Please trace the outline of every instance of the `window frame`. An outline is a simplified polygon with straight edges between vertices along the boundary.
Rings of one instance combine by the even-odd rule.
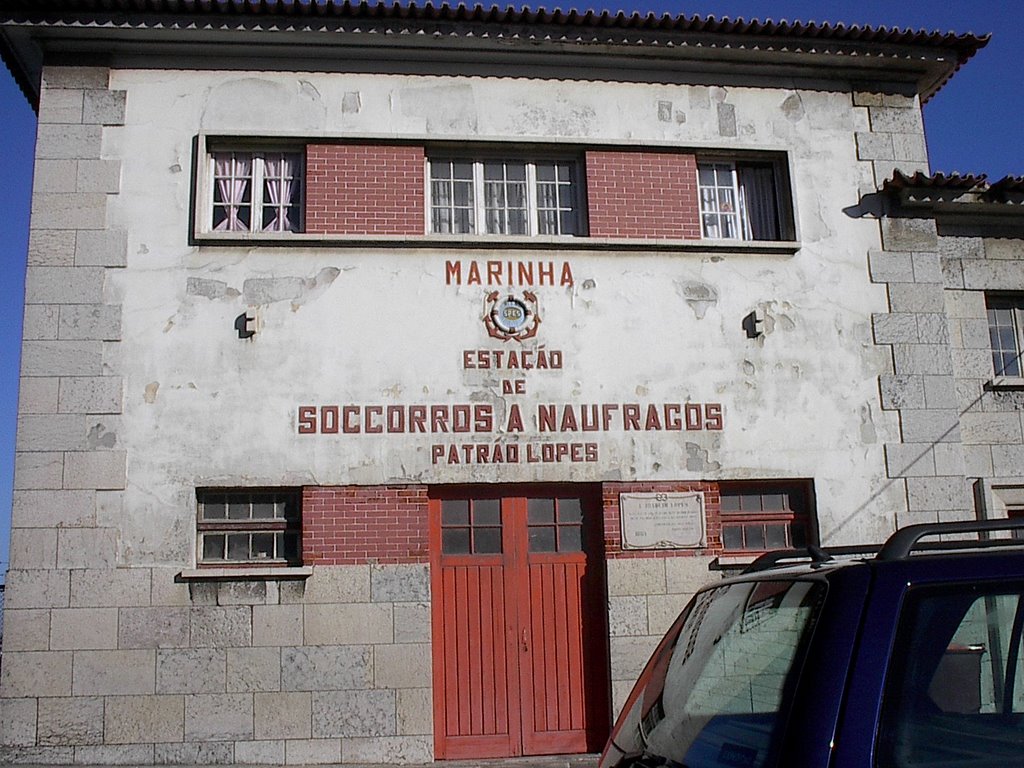
[[[426,151],[424,176],[425,235],[433,237],[534,238],[581,238],[588,237],[584,188],[585,176],[581,157],[575,153],[524,153],[493,151],[460,152],[458,148],[434,150],[428,147]],[[525,189],[526,233],[517,233],[482,231],[487,225],[485,163],[522,164],[525,168]],[[472,222],[474,232],[443,232],[434,230],[434,184],[433,167],[435,163],[444,164],[472,164]],[[567,165],[569,170],[569,191],[572,208],[571,212],[575,226],[575,232],[541,233],[537,172],[537,166]],[[556,172],[555,182],[540,182],[560,185]],[[501,210],[506,211],[513,210],[506,205]],[[559,218],[559,230],[563,229]],[[564,209],[557,207],[556,212]]]
[[[201,137],[197,154],[198,186],[197,203],[194,207],[194,233],[205,238],[260,239],[295,237],[306,233],[306,152],[307,140],[293,139],[240,139]],[[214,222],[217,192],[216,160],[218,155],[228,153],[249,155],[252,165],[248,178],[250,186],[249,195],[250,219],[248,227],[243,229],[216,229]],[[266,158],[271,155],[290,155],[296,159],[295,178],[299,179],[297,193],[298,199],[290,206],[297,209],[296,228],[263,230],[262,225],[265,210],[275,204],[265,202]],[[254,198],[259,189],[259,204]]]
[[[744,481],[722,482],[719,487],[719,518],[721,547],[723,555],[732,556],[758,555],[772,550],[801,548],[818,542],[815,522],[813,486],[810,481]],[[725,511],[723,500],[727,497],[739,497],[761,495],[761,509],[757,511],[737,510]],[[747,545],[746,526],[761,525],[765,534],[765,547],[752,547]],[[777,546],[767,544],[767,525],[785,524],[785,542]],[[738,548],[726,546],[725,528],[740,528],[743,546]],[[784,507],[764,509],[764,496],[784,496]],[[803,537],[803,541],[795,541],[794,531],[799,527]],[[791,497],[799,499],[795,504]],[[803,509],[793,509],[796,505]]]
[[[203,487],[196,489],[196,538],[195,553],[197,568],[206,569],[292,568],[302,565],[302,489],[287,487]],[[242,559],[228,558],[228,535],[235,534],[253,535],[262,533],[282,534],[295,537],[295,553],[292,558],[287,556],[287,544],[282,538],[283,555],[279,557],[250,557]],[[282,517],[258,518],[253,516],[251,506],[257,500],[273,500],[273,504],[284,503],[284,513]],[[205,538],[211,535],[224,535],[224,558],[212,558],[205,555]],[[250,515],[246,518],[229,518],[227,506],[243,500],[250,505]],[[214,497],[226,504],[224,518],[209,517],[205,515],[206,504],[213,504]],[[277,538],[275,534],[274,549],[277,554]]]
[[[784,154],[766,153],[742,153],[700,153],[696,155],[695,181],[697,197],[697,214],[702,241],[754,245],[768,243],[795,242],[794,200],[787,159]],[[705,215],[722,216],[720,210],[705,210],[705,186],[701,180],[701,172],[708,166],[727,166],[731,176],[731,189],[735,202],[736,236],[709,236],[705,223]],[[750,208],[740,175],[740,168],[770,168],[772,176],[772,188],[774,195],[774,222],[778,232],[778,239],[756,238],[752,230]],[[725,189],[726,187],[716,184],[715,189]]]
[[[1024,383],[1024,292],[1003,292],[993,291],[985,293],[986,320],[988,325],[990,354],[994,379],[999,380]],[[993,310],[1010,310],[1012,336],[1015,346],[1010,352],[1014,355],[1010,361],[1016,365],[1015,372],[1006,372],[1005,362],[997,362],[997,358],[1002,358],[1006,353],[1001,344],[997,351],[994,335],[998,328],[1005,327],[993,322]]]

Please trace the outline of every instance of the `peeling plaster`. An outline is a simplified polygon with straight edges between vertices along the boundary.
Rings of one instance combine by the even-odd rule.
[[[159,382],[152,382],[146,385],[144,393],[144,401],[148,404],[153,404],[156,400],[159,387]]]
[[[877,442],[877,436],[876,429],[874,424],[872,410],[870,404],[866,403],[860,407],[860,416],[861,420],[860,431],[861,441],[866,444],[873,444]]]
[[[704,318],[708,309],[717,304],[719,298],[717,289],[709,284],[691,281],[683,282],[676,281],[676,289],[693,311],[696,318],[700,320]]]
[[[243,296],[249,305],[263,305],[290,300],[293,311],[308,303],[317,299],[336,279],[341,274],[341,270],[335,267],[324,267],[312,278],[290,277],[260,278],[248,278],[243,283]]]
[[[229,287],[225,281],[212,280],[204,278],[188,277],[186,285],[186,291],[188,295],[201,296],[209,299],[234,298],[240,296],[239,290]]]
[[[786,118],[791,122],[796,122],[800,120],[804,117],[805,113],[803,102],[799,93],[794,93],[789,96],[783,101],[781,109]]]
[[[95,424],[89,431],[87,437],[87,443],[91,451],[100,448],[111,448],[115,447],[117,440],[116,433],[107,431],[103,424]]]
[[[476,134],[478,130],[477,115],[478,111],[472,87],[467,84],[422,88],[406,88],[399,91],[398,96],[402,115],[424,119],[427,131],[434,133],[461,133]]]
[[[722,466],[719,462],[709,460],[709,452],[696,443],[688,442],[685,445],[687,454],[686,465],[687,471],[696,472],[718,471]]]
[[[244,127],[249,132],[264,130],[280,130],[281,115],[287,115],[289,130],[298,134],[304,129],[319,129],[325,124],[327,111],[318,90],[309,81],[301,80],[288,82],[252,77],[229,80],[213,86],[204,95],[202,113],[200,120],[202,128],[209,130],[224,130]]]

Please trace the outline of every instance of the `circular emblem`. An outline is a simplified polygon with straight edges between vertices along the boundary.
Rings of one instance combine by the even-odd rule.
[[[522,342],[535,336],[541,321],[537,311],[537,296],[529,291],[523,291],[521,296],[510,294],[502,296],[496,290],[487,295],[485,302],[485,310],[482,318],[490,336],[504,341],[515,340]]]
[[[492,319],[498,328],[508,334],[516,334],[526,325],[529,315],[529,310],[523,301],[513,296],[509,296],[498,303],[492,311]]]

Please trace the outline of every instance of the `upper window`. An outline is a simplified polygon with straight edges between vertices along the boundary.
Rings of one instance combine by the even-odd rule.
[[[720,490],[720,502],[723,550],[759,552],[776,549],[801,548],[810,543],[810,519],[807,487],[803,484],[737,483],[723,483]]]
[[[209,230],[216,232],[278,233],[302,231],[303,157],[300,152],[268,151],[233,151],[213,151],[210,156],[210,177],[211,181]]]
[[[698,163],[698,181],[702,235],[710,239],[760,240],[783,240],[792,237],[784,224],[780,202],[786,197],[782,192],[778,163],[772,162],[704,161]]]
[[[994,372],[996,376],[1022,377],[1022,351],[1024,351],[1024,294],[1005,294],[986,297],[987,311]]]
[[[574,161],[533,161],[493,159],[431,158],[429,162],[429,232],[436,234],[559,235],[578,235],[581,230],[579,211],[578,170]]]
[[[202,565],[296,565],[300,563],[301,492],[293,489],[230,490],[220,489],[202,489],[197,492],[198,509],[197,524],[197,561]]]

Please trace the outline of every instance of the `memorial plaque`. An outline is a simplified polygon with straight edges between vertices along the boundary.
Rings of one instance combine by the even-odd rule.
[[[623,549],[685,549],[702,548],[706,546],[706,522],[704,506],[704,494],[700,492],[670,492],[666,493],[633,493],[619,494],[622,544]]]

